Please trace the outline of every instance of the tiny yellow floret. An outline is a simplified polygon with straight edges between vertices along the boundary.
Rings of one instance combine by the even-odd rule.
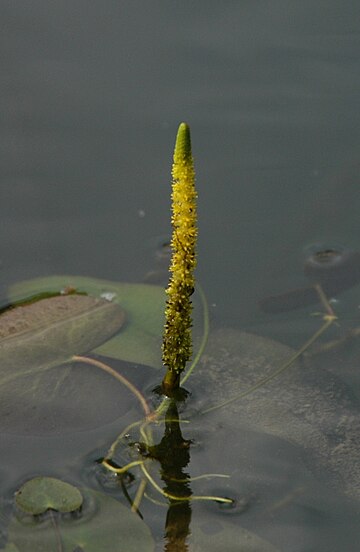
[[[195,177],[194,164],[191,149],[190,129],[186,123],[181,123],[178,130],[175,146],[172,171],[172,225],[173,231],[171,243],[172,255],[170,270],[171,275],[167,291],[166,322],[163,343],[163,363],[171,371],[178,375],[183,371],[192,353],[192,338],[191,334],[192,320],[191,315],[192,309],[191,296],[195,287],[194,271],[196,264],[196,256],[195,252],[197,236],[197,225]]]

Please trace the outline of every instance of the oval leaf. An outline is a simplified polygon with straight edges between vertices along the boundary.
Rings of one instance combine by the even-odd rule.
[[[68,360],[72,355],[85,353],[109,338],[122,327],[125,318],[124,311],[119,305],[103,299],[80,295],[65,295],[45,299],[6,311],[0,317],[0,361],[1,365],[0,378],[0,426],[3,431],[41,433],[66,429],[75,430],[90,426],[102,425],[104,421],[112,419],[120,414],[119,409],[114,407],[117,403],[126,405],[124,400],[115,402],[109,399],[102,409],[96,411],[89,403],[88,397],[97,388],[106,393],[113,389],[108,397],[118,394],[120,385],[114,387],[110,377],[90,366],[69,364],[59,367],[61,363]],[[104,394],[98,393],[100,403],[104,404]]]
[[[125,318],[123,309],[118,305],[106,300],[82,295],[65,295],[41,300],[25,306],[19,306],[4,313],[0,316],[0,357],[1,365],[0,386],[20,376],[30,373],[34,376],[37,372],[46,370],[50,365],[59,364],[69,359],[73,354],[81,354],[91,350],[108,339],[122,327]]]
[[[100,493],[84,489],[81,492],[84,498],[84,503],[81,514],[75,518],[66,516],[50,516],[40,521],[34,518],[14,518],[10,523],[8,532],[9,542],[13,543],[19,552],[45,552],[57,550],[60,537],[63,552],[71,552],[83,550],[87,552],[107,552],[111,551],[122,552],[154,552],[154,543],[150,531],[146,524],[135,514],[116,500]]]
[[[83,502],[83,498],[80,492],[76,487],[58,479],[47,477],[36,477],[26,482],[17,492],[15,496],[16,506],[26,513],[36,515],[41,514],[51,509],[64,513],[74,511],[80,508]]]
[[[235,419],[239,425],[276,436],[303,447],[306,452],[305,460],[313,472],[323,477],[325,467],[333,483],[340,487],[353,497],[360,498],[360,447],[359,440],[360,414],[346,385],[328,372],[297,361],[278,376],[245,396],[240,396],[259,382],[276,371],[294,355],[294,350],[273,340],[234,329],[222,329],[212,332],[204,355],[194,376],[202,391],[202,409],[206,411],[209,406],[220,405],[233,397],[237,399],[212,413],[218,419],[232,423]]]
[[[143,364],[157,368],[162,367],[161,352],[161,344],[164,325],[164,316],[166,297],[164,288],[155,285],[141,284],[120,283],[79,276],[66,276],[39,278],[19,283],[11,287],[9,291],[9,301],[16,301],[20,298],[48,291],[57,291],[70,286],[82,292],[86,292],[93,297],[108,297],[112,299],[112,303],[118,304],[126,311],[127,323],[120,333],[105,343],[95,351],[99,354],[126,361]]]

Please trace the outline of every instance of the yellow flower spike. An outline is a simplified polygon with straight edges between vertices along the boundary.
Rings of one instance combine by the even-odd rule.
[[[196,264],[196,256],[195,252],[197,235],[197,226],[195,176],[193,159],[191,149],[190,129],[186,123],[181,123],[178,130],[175,146],[172,171],[172,223],[173,231],[171,243],[172,257],[170,268],[171,275],[167,291],[167,304],[165,312],[166,318],[163,342],[163,363],[168,368],[162,384],[164,393],[170,396],[179,386],[180,375],[192,354],[192,337],[191,333],[192,321],[191,315],[192,309],[191,297],[195,284],[194,271]]]

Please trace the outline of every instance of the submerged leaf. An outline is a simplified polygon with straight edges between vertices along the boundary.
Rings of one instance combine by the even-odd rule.
[[[222,329],[212,333],[194,379],[202,389],[202,411],[213,405],[219,405],[231,398],[240,397],[218,410],[214,410],[210,415],[229,423],[237,422],[241,426],[280,437],[303,447],[306,452],[304,459],[319,477],[324,477],[324,467],[331,476],[331,480],[353,497],[360,498],[360,446],[358,437],[360,433],[360,414],[347,387],[330,373],[303,364],[298,361],[276,378],[245,396],[239,397],[262,379],[279,369],[295,352],[290,348],[270,339],[232,329]]]
[[[100,493],[88,490],[80,491],[84,497],[84,504],[80,516],[72,517],[50,515],[41,520],[34,518],[14,518],[10,523],[8,533],[10,542],[14,544],[19,552],[47,552],[58,549],[58,543],[60,538],[63,552],[74,552],[74,550],[83,550],[87,552],[107,552],[111,551],[122,552],[152,552],[155,548],[149,527],[135,514],[116,500]]]
[[[83,504],[83,498],[80,492],[76,487],[58,479],[50,477],[36,477],[26,482],[17,492],[15,496],[16,506],[26,513],[34,515],[42,514],[49,509],[52,509],[63,513],[75,511]]]
[[[11,287],[9,291],[9,297],[12,302],[20,298],[46,291],[60,290],[68,286],[74,287],[81,292],[87,292],[90,296],[111,298],[111,304],[120,305],[126,312],[126,324],[120,333],[101,346],[97,348],[96,352],[103,355],[122,360],[144,364],[157,368],[162,367],[161,354],[161,341],[164,324],[165,292],[162,287],[152,285],[120,283],[78,276],[52,276],[44,278],[40,278],[19,283]]]
[[[279,552],[279,550],[266,541],[237,524],[232,524],[220,518],[220,519],[204,521],[203,523],[196,523],[192,524],[191,536],[189,540],[189,552],[217,552],[221,551],[232,552]]]

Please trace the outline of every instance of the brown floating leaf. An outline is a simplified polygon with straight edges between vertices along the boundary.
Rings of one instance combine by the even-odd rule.
[[[103,299],[82,295],[65,295],[44,299],[25,306],[19,306],[0,315],[0,427],[7,431],[23,431],[35,433],[66,428],[79,429],[95,423],[94,415],[89,417],[88,394],[99,388],[100,383],[105,379],[104,386],[107,391],[109,378],[87,367],[59,366],[70,359],[74,354],[83,354],[100,345],[112,336],[122,327],[125,317],[123,309],[117,304]],[[100,418],[96,425],[102,424]]]
[[[0,386],[8,381],[28,373],[34,374],[47,369],[51,365],[58,364],[67,360],[74,354],[82,354],[95,348],[115,334],[122,327],[125,317],[124,312],[119,305],[105,300],[82,295],[65,295],[42,300],[26,306],[19,306],[2,314],[0,318],[0,359],[1,363]]]
[[[111,297],[113,302],[125,309],[127,323],[120,333],[102,345],[96,350],[98,354],[125,361],[147,365],[158,369],[162,369],[161,352],[161,343],[164,324],[164,312],[166,301],[166,296],[164,288],[159,286],[121,282],[114,282],[80,276],[58,275],[21,282],[14,285],[9,289],[9,296],[12,301],[16,301],[20,298],[61,289],[69,285],[94,297]]]

